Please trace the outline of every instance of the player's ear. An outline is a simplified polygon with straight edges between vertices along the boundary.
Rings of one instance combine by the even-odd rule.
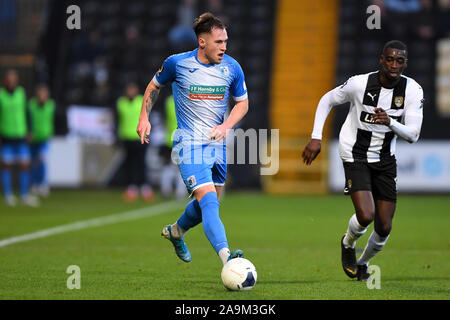
[[[206,45],[206,41],[203,37],[199,37],[198,40],[199,48],[204,49]]]

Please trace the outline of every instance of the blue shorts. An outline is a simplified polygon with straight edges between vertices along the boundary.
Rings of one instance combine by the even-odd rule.
[[[190,195],[192,195],[195,190],[205,185],[212,184],[216,186],[224,186],[226,179],[227,168],[226,159],[226,147],[225,143],[217,143],[190,145],[184,145],[181,143],[174,142],[172,152],[172,159],[178,164],[182,178]]]
[[[28,144],[23,140],[18,140],[16,141],[3,141],[1,148],[1,157],[3,162],[7,164],[12,164],[17,161],[26,163],[30,161],[30,150]]]

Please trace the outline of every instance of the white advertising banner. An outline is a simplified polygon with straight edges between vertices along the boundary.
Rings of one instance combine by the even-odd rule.
[[[397,171],[397,186],[399,192],[450,192],[450,141],[442,140],[423,140],[413,144],[398,139],[396,147]],[[345,180],[345,176],[342,164],[338,151],[338,140],[333,140],[329,145],[329,186],[331,191],[342,192],[344,188]]]
[[[81,186],[82,181],[83,157],[81,140],[73,139],[68,139],[64,137],[55,137],[50,140],[48,167],[49,182],[51,186],[64,187],[77,187]]]
[[[70,105],[67,110],[67,120],[69,132],[69,137],[74,138],[78,138],[84,141],[94,143],[101,143],[110,145],[110,144],[114,143],[115,135],[114,115],[110,108],[102,107],[88,106]]]

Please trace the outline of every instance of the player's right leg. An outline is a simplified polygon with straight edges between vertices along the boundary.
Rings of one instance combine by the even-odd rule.
[[[341,261],[344,272],[351,278],[355,278],[358,272],[357,265],[355,248],[356,242],[367,230],[367,226],[373,221],[375,212],[375,207],[371,189],[371,179],[369,170],[365,164],[357,163],[344,163],[344,167],[346,179],[346,193],[350,194],[355,211],[349,221],[347,231],[341,240]]]
[[[1,148],[2,168],[1,177],[3,190],[3,194],[5,199],[6,204],[10,206],[15,206],[17,202],[13,194],[12,185],[11,171],[11,167],[14,161],[14,154],[12,145],[8,143],[3,143],[0,148]]]

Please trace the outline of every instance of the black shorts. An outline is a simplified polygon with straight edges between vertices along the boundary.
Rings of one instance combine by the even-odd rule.
[[[356,191],[366,190],[371,191],[375,200],[382,200],[396,202],[397,196],[397,189],[396,185],[397,175],[396,157],[390,157],[374,163],[360,162],[343,162],[346,180],[344,192],[346,194],[350,194]]]

